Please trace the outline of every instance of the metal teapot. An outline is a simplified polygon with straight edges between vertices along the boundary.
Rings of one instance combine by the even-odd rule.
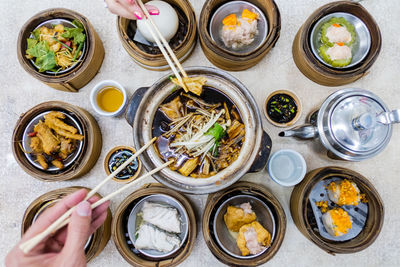
[[[371,92],[363,89],[350,88],[337,91],[332,94],[324,101],[317,114],[316,120],[311,120],[310,124],[303,125],[280,133],[280,137],[287,137],[291,136],[303,139],[311,139],[319,137],[322,143],[332,157],[352,161],[359,161],[373,157],[382,151],[390,141],[392,130],[392,123],[400,123],[400,110],[396,110],[390,111],[383,101],[377,96]]]

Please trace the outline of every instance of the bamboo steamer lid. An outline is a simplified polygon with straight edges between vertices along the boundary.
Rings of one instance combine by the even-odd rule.
[[[39,104],[22,114],[17,122],[13,132],[12,141],[12,148],[14,157],[22,169],[27,173],[33,177],[43,181],[62,181],[77,178],[87,173],[95,164],[101,152],[102,140],[100,129],[95,119],[85,110],[79,107],[60,101],[50,101]],[[47,111],[51,111],[52,110],[56,110],[65,112],[73,116],[79,124],[82,130],[84,136],[82,148],[73,164],[57,172],[50,172],[42,170],[36,167],[30,162],[21,148],[21,143],[26,126],[35,117]]]
[[[96,75],[102,64],[105,52],[103,45],[98,35],[93,27],[86,17],[74,11],[63,8],[54,8],[41,11],[35,15],[26,22],[19,32],[17,52],[18,59],[23,68],[31,75],[42,82],[51,87],[58,90],[72,92],[76,92],[90,81]],[[31,32],[41,23],[52,19],[61,19],[59,18],[70,20],[76,19],[82,23],[84,27],[86,36],[86,50],[81,61],[69,71],[58,75],[52,75],[44,73],[40,73],[25,56],[25,52],[27,48],[27,43],[26,39],[30,36]]]
[[[178,33],[176,34],[177,38],[173,37],[169,43],[176,56],[180,62],[185,61],[191,54],[197,42],[197,26],[195,14],[192,6],[188,0],[162,0],[173,6],[178,13],[179,23]],[[137,64],[146,69],[159,71],[166,70],[170,68],[160,50],[158,53],[152,53],[145,50],[146,46],[138,42],[132,40],[131,32],[136,32],[136,22],[122,17],[117,17],[117,31],[123,47]],[[182,36],[178,36],[181,28],[186,29],[186,33]],[[142,1],[145,3],[149,1]]]
[[[327,252],[331,254],[354,253],[363,250],[372,244],[378,236],[382,227],[384,219],[384,207],[381,199],[377,191],[369,181],[365,177],[358,173],[348,169],[340,167],[329,166],[311,171],[306,175],[302,182],[294,187],[290,201],[290,208],[292,217],[297,227],[303,235],[319,247]],[[356,183],[361,192],[365,194],[368,201],[368,216],[363,230],[355,237],[347,241],[333,241],[322,237],[318,230],[317,224],[310,205],[309,196],[315,185],[320,181],[332,177],[345,178]]]
[[[166,267],[176,266],[184,261],[190,254],[193,249],[197,231],[196,220],[194,211],[189,201],[182,195],[173,190],[156,183],[151,183],[143,186],[128,196],[117,208],[112,224],[112,237],[119,252],[126,261],[133,266]],[[142,198],[154,194],[163,194],[168,195],[178,200],[186,210],[189,220],[189,227],[187,239],[180,249],[174,254],[170,258],[157,260],[148,258],[135,254],[128,245],[128,241],[129,239],[126,228],[127,220],[130,211],[135,204]]]
[[[201,46],[204,53],[210,62],[219,68],[230,71],[238,71],[247,69],[257,64],[275,45],[280,36],[281,22],[280,12],[276,3],[272,0],[249,0],[247,1],[257,6],[265,15],[268,21],[268,33],[262,45],[252,52],[244,55],[239,55],[219,47],[211,37],[208,28],[212,15],[218,7],[229,1],[226,0],[207,0],[204,5],[201,12],[199,24],[199,34]]]
[[[277,253],[283,241],[286,230],[286,215],[281,205],[277,199],[268,189],[261,185],[249,182],[239,182],[222,191],[209,195],[203,214],[202,225],[203,237],[208,247],[214,256],[221,262],[230,266],[257,266],[267,262]],[[224,251],[218,244],[215,238],[211,224],[212,224],[216,211],[223,201],[231,196],[242,195],[242,194],[256,197],[265,202],[270,209],[273,215],[275,223],[275,236],[269,248],[258,257],[247,259],[242,259],[231,256]]]
[[[376,22],[364,7],[358,3],[350,1],[339,1],[327,4],[321,7],[311,14],[300,28],[295,37],[292,48],[293,58],[299,70],[309,79],[319,84],[327,86],[341,86],[355,81],[368,74],[368,71],[375,61],[380,53],[382,42],[380,30]],[[311,49],[309,38],[313,27],[318,20],[327,15],[336,12],[344,12],[349,13],[357,17],[363,21],[369,30],[371,37],[371,46],[368,54],[362,62],[351,68],[345,69],[337,69],[326,66],[316,58]]]
[[[21,236],[25,233],[32,224],[34,220],[36,215],[40,212],[44,210],[44,206],[50,203],[58,201],[62,198],[80,189],[84,188],[90,191],[90,189],[85,187],[75,186],[73,187],[62,188],[55,190],[51,191],[44,194],[37,198],[29,205],[24,214],[21,227]],[[108,207],[107,217],[103,225],[96,230],[93,234],[91,240],[88,244],[86,248],[86,258],[88,262],[100,254],[108,242],[110,238],[111,234],[111,226],[112,216],[111,211]],[[97,193],[96,196],[103,197]]]

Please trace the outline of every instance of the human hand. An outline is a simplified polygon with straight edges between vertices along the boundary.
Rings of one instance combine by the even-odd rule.
[[[88,201],[83,201],[88,192],[84,188],[67,196],[57,203],[52,207],[45,210],[25,233],[20,241],[8,254],[5,261],[7,267],[13,267],[26,266],[30,267],[63,266],[72,266],[77,267],[86,266],[86,262],[84,246],[92,233],[103,224],[107,216],[108,201],[97,207],[92,212],[91,204],[99,200],[99,197],[95,196],[91,197]],[[40,243],[28,253],[26,255],[19,247],[19,245],[43,231],[67,211],[75,205],[78,205],[70,217],[71,219],[69,224],[55,233],[54,235],[48,237]]]
[[[144,16],[144,15],[140,7],[136,1],[137,0],[105,0],[107,6],[110,12],[117,15],[130,19],[134,20],[136,19],[141,20]],[[159,10],[154,6],[150,5],[145,5],[150,15],[157,15],[159,14]]]

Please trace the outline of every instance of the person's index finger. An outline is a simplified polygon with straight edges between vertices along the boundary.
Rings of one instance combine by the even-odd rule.
[[[22,240],[26,240],[39,233],[43,231],[55,221],[71,208],[83,201],[87,194],[87,189],[81,189],[65,197],[61,200],[57,202],[54,206],[49,208],[44,211],[32,225],[24,235]]]

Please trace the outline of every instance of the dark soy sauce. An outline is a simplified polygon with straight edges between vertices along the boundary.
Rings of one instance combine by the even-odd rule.
[[[295,117],[298,111],[297,104],[293,98],[290,95],[286,94],[276,94],[271,97],[268,102],[266,108],[268,116],[275,122],[278,123],[287,123],[293,120]]]

